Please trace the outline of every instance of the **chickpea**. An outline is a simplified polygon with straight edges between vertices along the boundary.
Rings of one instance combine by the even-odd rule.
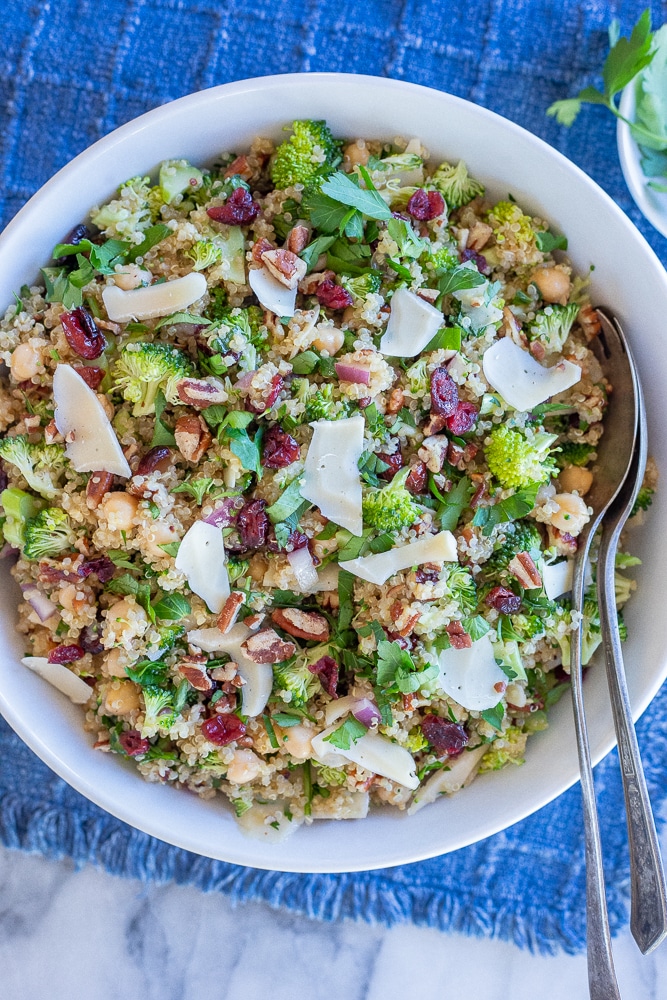
[[[106,690],[103,703],[103,714],[110,715],[127,715],[140,708],[140,698],[138,686],[131,681],[126,680],[118,682]]]
[[[128,531],[132,526],[139,504],[139,499],[126,492],[115,492],[107,495],[101,505],[102,510],[112,529]]]
[[[344,345],[344,335],[343,331],[333,326],[326,325],[318,328],[318,337],[311,343],[314,348],[321,352],[327,352],[329,356],[333,357]]]
[[[569,277],[565,272],[556,267],[550,267],[535,271],[532,276],[532,281],[537,287],[543,300],[548,303],[557,303],[565,305],[569,296],[571,285]]]
[[[114,419],[115,411],[113,404],[107,395],[102,393],[97,393],[97,398],[105,412],[105,413],[110,422]]]
[[[166,553],[160,546],[178,541],[176,530],[173,526],[165,522],[158,522],[152,527],[151,536],[147,541],[145,548],[146,554],[156,559],[165,557]]]
[[[313,754],[311,740],[315,731],[306,725],[298,724],[297,725],[283,729],[275,725],[276,734],[279,745],[288,753],[293,757],[300,760],[310,759]]]
[[[254,583],[261,584],[269,565],[267,560],[262,554],[254,554],[249,561],[249,574]]]
[[[575,494],[569,493],[561,493],[553,496],[553,502],[558,504],[559,508],[551,517],[550,521],[551,525],[560,531],[568,533],[573,536],[578,535],[589,519],[588,509],[584,500]]]
[[[343,154],[343,165],[348,172],[358,165],[367,166],[370,156],[370,152],[366,145],[365,139],[358,139],[344,147]]]
[[[125,666],[120,662],[122,653],[120,648],[112,648],[105,656],[103,666],[103,670],[105,674],[111,677],[125,677],[126,673]]]
[[[40,370],[42,366],[40,354],[33,341],[34,337],[31,341],[19,344],[14,350],[11,357],[10,364],[11,372],[14,379],[18,382],[26,381],[32,379]]]
[[[505,693],[507,702],[512,705],[518,708],[521,708],[525,706],[527,702],[527,697],[524,688],[518,684],[512,683],[508,685]]]
[[[141,268],[136,264],[126,264],[118,267],[113,277],[114,282],[120,288],[124,290],[131,290],[145,284],[149,284],[151,276],[149,272]]]
[[[566,467],[560,474],[559,479],[560,486],[565,493],[578,492],[580,496],[584,496],[591,488],[593,481],[593,475],[588,469],[575,466]]]
[[[244,749],[239,749],[234,752],[232,760],[227,771],[227,780],[235,784],[243,784],[251,781],[258,776],[261,770],[261,764],[260,760],[252,750]]]

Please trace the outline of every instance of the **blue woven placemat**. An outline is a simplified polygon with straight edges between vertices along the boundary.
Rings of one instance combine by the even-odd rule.
[[[327,70],[392,76],[452,92],[497,111],[547,139],[592,175],[636,222],[665,262],[667,243],[644,223],[628,196],[617,161],[613,120],[600,109],[588,110],[570,132],[545,117],[546,106],[592,82],[606,50],[606,26],[615,15],[627,30],[646,5],[645,0],[582,3],[572,0],[478,0],[475,4],[442,0],[224,0],[61,0],[57,3],[4,0],[0,62],[0,223],[5,224],[47,177],[95,139],[146,110],[195,90],[245,77],[285,72]],[[10,847],[99,864],[114,873],[156,882],[175,881],[227,893],[240,900],[257,899],[326,920],[350,916],[389,923],[403,920],[471,933],[500,936],[532,949],[578,951],[585,943],[583,838],[579,791],[576,787],[531,818],[486,841],[436,860],[373,873],[303,876],[245,869],[192,855],[137,832],[89,803],[53,774],[0,720],[0,839]],[[612,928],[625,923],[628,868],[621,787],[614,753],[595,770],[602,818]],[[644,715],[638,730],[654,803],[667,798],[667,688]],[[655,24],[667,19],[667,4],[651,3]]]

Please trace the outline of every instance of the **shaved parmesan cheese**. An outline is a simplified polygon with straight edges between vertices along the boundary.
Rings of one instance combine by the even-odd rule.
[[[295,313],[297,288],[288,288],[272,275],[265,266],[258,268],[251,268],[248,273],[248,283],[263,307],[279,316],[292,317]]]
[[[225,564],[225,551],[221,529],[201,520],[194,523],[181,541],[175,561],[175,568],[185,574],[191,590],[205,601],[210,611],[216,614],[220,612],[230,592],[229,578]]]
[[[203,296],[207,288],[206,277],[197,271],[169,281],[125,291],[114,284],[105,286],[102,292],[102,296],[109,320],[121,323],[164,316],[183,310]]]
[[[368,770],[397,782],[409,788],[416,788],[419,783],[415,770],[415,762],[409,751],[379,734],[368,732],[355,741],[351,741],[350,749],[335,748],[325,739],[339,727],[330,726],[311,740],[316,759],[322,762],[337,758],[356,763]]]
[[[187,633],[188,642],[207,652],[226,652],[238,665],[238,671],[244,683],[241,689],[242,699],[241,713],[250,717],[258,716],[265,707],[271,693],[273,682],[273,670],[271,664],[258,664],[249,658],[242,647],[242,643],[252,634],[248,627],[240,623],[226,633],[222,633],[219,628],[212,628],[193,630]]]
[[[113,428],[97,395],[71,366],[59,363],[54,374],[53,389],[56,427],[65,439],[65,450],[72,467],[78,472],[102,471],[123,477],[130,477],[132,473]]]
[[[272,802],[262,803],[256,802],[236,820],[247,837],[273,844],[281,843],[298,828],[302,821],[295,818],[288,820],[288,802],[279,799]]]
[[[463,289],[453,292],[453,297],[460,301],[462,314],[469,318],[473,329],[478,331],[502,319],[502,310],[492,302],[486,302],[490,284],[486,280],[484,283],[469,289]],[[470,269],[476,270],[473,264],[469,262]]]
[[[64,694],[75,704],[86,704],[93,692],[89,685],[65,666],[57,663],[50,663],[46,657],[26,656],[20,661],[26,666]]]
[[[542,576],[543,584],[546,595],[550,600],[554,600],[560,596],[572,590],[574,575],[574,559],[567,559],[557,563],[545,565],[542,570]],[[591,563],[587,559],[584,576],[584,586],[589,587],[593,581]]]
[[[337,564],[332,562],[328,564],[321,570],[317,574],[317,582],[306,592],[311,593],[329,591],[336,591],[338,587],[338,582],[339,568]]]
[[[339,563],[340,567],[371,583],[380,585],[400,571],[427,562],[458,561],[456,540],[450,531],[445,530],[434,536],[430,535],[408,544],[396,547],[384,553],[373,554]]]
[[[433,802],[442,794],[453,794],[459,791],[472,780],[481,762],[482,758],[487,751],[489,745],[484,744],[471,750],[467,750],[456,759],[448,763],[448,767],[435,773],[415,795],[411,804],[407,811],[409,815],[413,815],[424,806]]]
[[[471,647],[461,649],[449,648],[440,653],[437,659],[440,672],[439,683],[444,692],[469,711],[482,711],[496,706],[501,699],[501,692],[494,686],[502,684],[500,691],[504,690],[507,678],[495,660],[493,645],[487,634],[473,643]]]
[[[314,430],[306,458],[301,493],[303,497],[318,506],[323,516],[358,536],[362,535],[362,489],[358,463],[363,451],[365,419],[358,413],[354,417],[333,421],[321,420],[311,424]]]
[[[545,368],[534,358],[508,337],[504,337],[491,345],[485,352],[483,358],[483,369],[486,379],[511,407],[522,412],[528,411],[555,395],[565,391],[581,379],[581,367],[565,359],[551,368]]]
[[[391,312],[386,330],[380,342],[379,349],[384,355],[396,357],[413,357],[419,354],[444,324],[444,318],[442,312],[414,293],[401,286],[394,294],[391,300]]]

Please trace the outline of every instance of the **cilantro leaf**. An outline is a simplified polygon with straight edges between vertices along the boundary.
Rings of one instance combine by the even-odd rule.
[[[348,174],[338,171],[322,182],[321,192],[332,200],[356,209],[366,217],[379,220],[388,220],[392,218],[392,212],[379,194],[375,189],[362,189]]]
[[[491,506],[479,507],[476,511],[472,521],[473,525],[482,527],[484,536],[490,535],[494,527],[498,524],[519,519],[525,516],[534,508],[537,494],[541,484],[533,483],[521,489],[511,496]]]
[[[488,280],[475,269],[470,267],[465,264],[455,266],[452,270],[444,272],[438,281],[438,287],[442,296],[450,294],[456,291],[469,289],[483,284]]]
[[[616,39],[609,52],[605,61],[602,72],[606,96],[611,97],[620,91],[644,68],[652,61],[653,54],[650,50],[653,37],[651,31],[651,14],[648,7],[642,14],[633,29],[629,40],[618,35],[618,29],[614,27],[611,37]]]
[[[545,253],[549,253],[555,249],[563,250],[567,250],[568,246],[568,242],[566,237],[562,235],[558,236],[548,231],[538,231],[536,234],[536,243],[539,250]]]
[[[467,506],[475,490],[474,486],[468,477],[464,477],[447,493],[441,494],[431,474],[429,478],[429,489],[440,503],[437,513],[440,519],[441,530],[455,531],[463,511]]]
[[[349,750],[353,742],[355,743],[367,733],[367,728],[353,716],[349,716],[343,724],[323,739],[326,742],[330,742],[332,746],[344,750]]]
[[[251,438],[245,428],[233,427],[228,426],[225,431],[230,440],[230,449],[239,459],[244,469],[255,473],[259,479],[262,473],[260,446],[264,428],[259,428],[254,438]]]

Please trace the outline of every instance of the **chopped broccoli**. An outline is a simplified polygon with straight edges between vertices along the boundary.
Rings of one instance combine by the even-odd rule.
[[[456,601],[464,614],[472,614],[477,606],[477,588],[473,577],[469,570],[456,564],[447,567],[447,576],[446,580],[447,588],[452,599]]]
[[[306,704],[321,687],[318,676],[309,670],[309,665],[315,662],[324,655],[329,655],[328,647],[320,645],[273,667],[274,677],[273,690],[280,696],[283,701],[296,708],[301,707]]]
[[[37,515],[42,506],[42,501],[20,489],[13,487],[3,490],[0,496],[0,504],[4,510],[6,518],[1,529],[7,542],[16,548],[22,548],[25,540],[25,525],[27,521]]]
[[[538,615],[532,614],[517,614],[511,616],[512,629],[525,641],[529,641],[545,633],[545,626],[543,621]]]
[[[278,146],[271,165],[271,178],[276,188],[285,189],[298,183],[308,185],[323,179],[334,170],[341,160],[341,143],[335,140],[324,120],[297,120],[292,123],[292,136],[287,140]]]
[[[524,214],[516,203],[511,201],[499,201],[490,211],[488,215],[488,222],[492,227],[497,244],[502,244],[511,236],[512,240],[519,246],[535,245],[535,231],[530,217]]]
[[[315,764],[316,770],[316,776],[318,785],[333,786],[337,786],[345,784],[347,776],[346,771],[342,768],[336,768],[319,764]]]
[[[197,190],[202,186],[203,176],[202,172],[184,159],[177,160],[166,160],[161,164],[159,172],[159,184],[164,204],[171,204],[178,195]]]
[[[542,539],[536,524],[527,520],[520,520],[503,525],[504,541],[497,545],[490,557],[484,565],[485,574],[494,573],[501,573],[506,570],[509,563],[518,552],[528,552],[535,561],[539,558],[542,545]]]
[[[146,738],[154,735],[160,730],[168,730],[176,719],[177,715],[173,700],[174,691],[154,686],[143,686],[142,691],[145,707],[145,713],[143,723],[138,727],[142,736]]]
[[[510,639],[508,640],[500,640],[493,643],[494,657],[509,678],[514,679],[525,680],[526,676],[518,641]]]
[[[430,254],[426,262],[431,267],[438,272],[443,271],[449,271],[458,266],[460,262],[458,254],[454,248],[447,246],[443,246],[434,253]]]
[[[162,624],[158,626],[154,626],[155,630],[159,633],[159,639],[157,646],[161,653],[163,654],[172,649],[179,638],[183,635],[185,630],[182,625],[174,624]]]
[[[627,640],[628,633],[626,624],[623,617],[622,612],[618,612],[618,622],[619,636],[621,641],[624,642]]]
[[[114,377],[125,398],[134,403],[133,416],[141,416],[154,412],[157,394],[161,389],[168,402],[174,403],[178,401],[176,385],[180,379],[194,374],[194,366],[181,351],[169,345],[158,342],[128,343],[122,350],[114,371]]]
[[[493,744],[491,749],[482,757],[480,772],[498,770],[509,764],[520,765],[524,763],[523,757],[528,735],[516,727],[510,726]]]
[[[559,446],[559,450],[555,456],[556,461],[559,468],[563,468],[567,466],[585,466],[595,455],[596,450],[594,446],[583,442],[575,442],[567,441]]]
[[[194,260],[194,271],[201,271],[219,262],[222,258],[222,249],[211,240],[198,240],[187,252],[187,256]]]
[[[96,209],[91,212],[91,220],[108,238],[135,239],[139,243],[139,237],[135,236],[151,224],[153,216],[149,202],[150,177],[133,177],[120,186],[118,193],[119,197]]]
[[[486,460],[490,470],[503,487],[508,489],[525,487],[531,483],[547,481],[556,471],[555,461],[548,454],[550,446],[556,441],[557,435],[540,432],[527,436],[517,429],[512,429],[504,424],[495,427],[491,432],[490,441],[486,448]]]
[[[421,752],[429,747],[429,743],[419,727],[417,727],[411,731],[404,743],[405,748],[414,754]]]
[[[635,516],[640,511],[646,511],[651,506],[653,501],[654,489],[643,485],[640,489],[630,516]]]
[[[622,607],[629,599],[632,593],[636,588],[636,581],[629,579],[617,571],[614,576],[615,596],[615,600],[617,608]]]
[[[386,183],[386,180],[398,175],[410,174],[415,171],[423,171],[423,158],[416,153],[406,151],[401,153],[391,154],[382,158],[373,158],[369,160],[368,168],[372,179],[377,186]],[[411,177],[410,182],[415,182]],[[421,179],[421,175],[417,179]]]
[[[484,186],[469,175],[466,165],[462,160],[455,166],[446,162],[440,165],[429,180],[443,195],[449,209],[457,209],[484,193]]]
[[[26,522],[24,531],[25,539],[23,553],[26,559],[35,560],[57,555],[72,547],[75,537],[70,525],[68,516],[62,509],[55,507],[48,507]]]
[[[377,528],[380,532],[395,532],[414,523],[420,515],[420,509],[414,500],[412,495],[405,487],[405,482],[411,470],[407,467],[395,475],[393,479],[387,486],[380,489],[370,489],[364,496],[362,501],[363,519],[367,525]]]
[[[41,495],[49,499],[54,497],[57,491],[57,481],[66,464],[65,448],[57,444],[30,444],[26,435],[0,438],[0,458],[17,467],[29,486]]]
[[[583,606],[581,627],[582,631],[582,665],[587,666],[602,640],[599,609],[594,589],[590,589],[586,593]],[[558,637],[558,642],[561,648],[563,666],[569,667],[571,660],[571,637],[569,632],[563,636]]]
[[[366,299],[369,294],[373,294],[378,292],[381,284],[381,277],[376,273],[369,272],[369,273],[355,277],[342,277],[341,282],[342,286],[351,294],[355,302],[362,301]]]
[[[306,400],[306,421],[313,421],[321,419],[331,420],[343,418],[347,415],[347,408],[343,401],[333,400],[333,385],[329,383],[324,383],[317,389],[315,393]]]
[[[527,333],[529,340],[539,340],[549,352],[562,352],[566,340],[573,324],[579,312],[579,305],[574,302],[564,306],[556,304],[550,305],[536,314],[535,319],[528,329]]]

